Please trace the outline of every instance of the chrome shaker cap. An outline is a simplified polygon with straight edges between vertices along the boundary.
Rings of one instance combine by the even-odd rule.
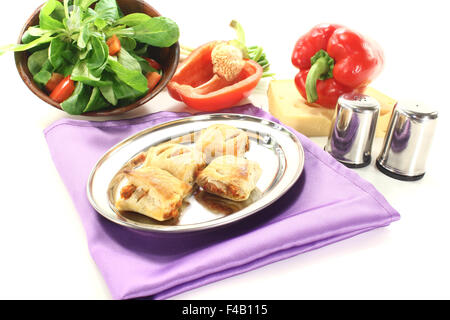
[[[372,97],[363,94],[355,93],[349,93],[341,96],[338,101],[327,143],[325,147],[325,151],[329,152],[332,156],[345,165],[349,167],[356,168],[367,166],[371,161],[371,150],[380,108],[378,101]]]
[[[393,111],[385,138],[382,150],[377,160],[377,166],[380,171],[394,178],[409,181],[419,180],[424,176],[426,161],[434,134],[438,116],[438,112],[425,104],[412,101],[399,101],[396,105]]]

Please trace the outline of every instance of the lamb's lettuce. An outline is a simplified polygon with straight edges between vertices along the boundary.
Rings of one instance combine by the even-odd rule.
[[[125,100],[129,101],[138,98],[143,95],[143,93],[136,90],[126,84],[117,77],[113,78],[113,83],[112,87],[114,94],[117,99],[121,101]]]
[[[151,17],[145,14],[141,13],[133,13],[123,17],[117,21],[117,24],[122,25],[126,25],[130,27],[133,27],[140,24],[145,23],[152,19]]]
[[[92,92],[92,88],[86,85],[81,82],[77,82],[75,89],[72,95],[68,99],[61,103],[61,108],[68,113],[74,115],[78,115],[82,113],[86,107],[89,101]]]
[[[98,87],[94,87],[91,94],[90,98],[83,112],[87,112],[100,110],[108,106],[109,104],[107,100],[103,97]]]
[[[44,50],[37,51],[30,55],[27,62],[28,68],[30,72],[33,76],[39,72],[42,68],[45,62],[47,62],[48,58],[48,49],[42,49]]]
[[[62,52],[67,48],[68,44],[68,43],[64,41],[59,38],[54,38],[50,43],[48,54],[50,63],[52,64],[55,69],[59,68],[65,61],[64,57],[62,56]]]
[[[90,43],[92,47],[89,54],[86,59],[87,66],[90,71],[94,74],[98,76],[102,73],[106,66],[109,54],[109,50],[107,44],[101,39],[97,37],[92,37]]]
[[[64,29],[64,23],[63,25],[62,20],[65,14],[64,11],[64,6],[59,1],[55,0],[49,0],[43,7],[40,12],[39,19],[41,29],[51,30],[55,31]]]
[[[94,3],[98,1],[99,0],[74,0],[73,4],[76,6],[80,7],[81,9],[86,10]]]
[[[132,27],[133,32],[135,33],[131,36],[138,41],[151,45],[159,47],[169,47],[178,41],[179,35],[179,31],[178,27],[175,22],[165,17],[154,17],[147,21]]]
[[[99,89],[102,95],[105,99],[107,101],[112,105],[115,106],[118,104],[118,99],[114,93],[113,86],[114,81],[114,77],[111,73],[107,72],[104,72],[102,76],[102,80],[105,81],[110,81],[112,85],[108,85],[99,87]]]
[[[22,44],[12,44],[0,47],[0,55],[1,55],[8,51],[25,51],[41,44],[50,42],[53,38],[53,37],[48,34],[33,40],[31,42]]]
[[[111,81],[104,81],[98,76],[94,75],[88,67],[86,62],[84,61],[80,61],[80,62],[76,64],[72,71],[71,78],[74,81],[79,81],[91,86],[99,87],[100,86],[111,85]]]
[[[48,59],[47,59],[43,65],[40,71],[35,74],[34,73],[33,79],[35,82],[41,86],[45,86],[50,79],[53,71],[54,69],[52,65]]]
[[[125,68],[129,70],[135,70],[133,71],[143,72],[139,63],[126,49],[122,47],[118,55],[118,62]]]
[[[116,0],[99,0],[94,9],[100,18],[111,22],[119,19],[121,15],[120,16],[120,11],[118,6],[116,2]]]
[[[117,78],[132,88],[142,93],[144,93],[148,90],[146,77],[140,71],[134,70],[130,70],[123,66],[122,64],[110,57],[108,57],[108,65],[111,71],[116,74]]]

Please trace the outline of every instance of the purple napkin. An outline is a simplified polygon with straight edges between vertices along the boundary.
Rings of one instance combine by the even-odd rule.
[[[91,207],[86,195],[86,183],[91,170],[99,158],[111,147],[125,138],[137,132],[160,123],[191,115],[186,113],[161,112],[134,119],[102,122],[95,122],[64,119],[53,124],[44,131],[53,160],[71,196],[85,228],[90,252],[115,299],[144,298],[163,299],[200,286],[263,266],[267,264],[333,243],[379,227],[387,226],[401,217],[372,185],[339,163],[306,137],[297,133],[305,151],[305,166],[301,178],[280,200],[260,212],[232,225],[211,231],[172,236],[148,234],[129,229],[106,220]],[[248,114],[280,122],[269,114],[251,105],[230,108],[223,112]]]

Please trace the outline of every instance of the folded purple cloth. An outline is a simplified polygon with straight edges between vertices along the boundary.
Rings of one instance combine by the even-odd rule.
[[[258,213],[230,226],[210,231],[169,236],[141,233],[107,221],[92,208],[86,195],[86,184],[90,171],[102,155],[111,147],[125,138],[137,132],[160,123],[191,115],[186,113],[160,112],[135,119],[101,122],[95,122],[64,119],[53,124],[44,131],[53,160],[71,196],[85,228],[90,252],[115,299],[144,298],[164,299],[199,286],[254,269],[261,266],[330,244],[379,227],[386,226],[401,217],[372,185],[339,163],[306,137],[297,133],[305,151],[305,166],[301,178],[280,200]],[[269,114],[251,105],[228,109],[223,112],[248,114],[280,122]]]

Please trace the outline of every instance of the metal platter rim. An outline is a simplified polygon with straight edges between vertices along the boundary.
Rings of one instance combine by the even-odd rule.
[[[231,113],[214,113],[216,114],[194,115],[174,120],[169,120],[142,130],[123,140],[108,149],[96,163],[91,171],[87,181],[86,190],[88,199],[93,208],[102,216],[108,220],[117,224],[133,229],[150,233],[169,234],[189,233],[199,231],[217,228],[231,224],[254,214],[268,207],[282,197],[299,179],[303,171],[305,158],[303,146],[296,135],[282,125],[271,120],[255,116]],[[95,174],[104,161],[107,159],[117,150],[141,136],[154,132],[162,128],[178,124],[182,124],[194,121],[206,121],[210,120],[214,121],[227,120],[238,120],[245,119],[260,123],[274,130],[288,134],[295,144],[299,152],[299,163],[295,174],[283,190],[260,206],[254,210],[250,210],[241,214],[237,212],[225,217],[199,223],[173,226],[167,225],[149,225],[145,227],[137,224],[133,224],[122,220],[116,216],[112,216],[103,212],[98,206],[92,195],[91,188]],[[260,202],[264,197],[255,202]]]

